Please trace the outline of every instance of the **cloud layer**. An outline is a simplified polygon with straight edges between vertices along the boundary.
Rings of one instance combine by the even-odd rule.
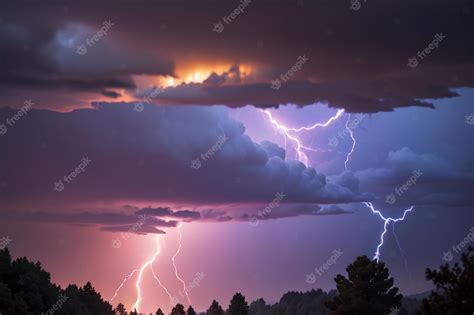
[[[246,214],[251,214],[250,209],[259,209],[271,201],[276,193],[283,192],[285,197],[282,203],[294,206],[284,206],[273,214],[281,217],[313,213],[318,206],[311,206],[311,211],[303,210],[306,205],[369,201],[372,195],[359,192],[358,181],[351,172],[330,179],[297,161],[285,159],[285,150],[269,142],[255,143],[246,135],[244,126],[229,116],[227,110],[221,107],[164,107],[146,106],[142,112],[134,111],[134,104],[96,104],[96,108],[91,110],[78,110],[68,113],[59,113],[41,110],[31,110],[13,126],[8,126],[7,133],[0,137],[0,148],[10,154],[1,156],[0,171],[2,184],[0,202],[6,209],[34,210],[69,209],[82,205],[141,204],[145,203],[171,205],[176,211],[161,207],[145,207],[134,214],[168,218],[181,221],[201,219],[205,220],[222,221],[228,216],[226,208],[233,204],[248,205]],[[7,108],[0,111],[1,122],[13,116],[16,112]],[[130,221],[119,221],[120,225],[126,226]],[[240,217],[234,213],[230,217]]]
[[[193,71],[205,65],[218,63],[232,65],[227,71],[215,73],[194,83],[169,88],[153,100],[159,104],[200,105],[220,104],[235,107],[249,104],[260,107],[292,103],[304,106],[318,102],[328,102],[330,106],[343,107],[349,112],[379,112],[407,106],[432,106],[429,102],[420,100],[454,96],[453,87],[474,87],[472,28],[473,3],[469,0],[441,1],[415,1],[403,6],[394,0],[382,3],[366,3],[358,10],[352,10],[350,4],[345,2],[272,0],[253,2],[229,24],[222,19],[232,13],[240,2],[218,2],[207,0],[198,2],[152,2],[145,0],[132,4],[125,0],[96,2],[88,1],[67,5],[43,2],[27,8],[16,3],[2,4],[6,17],[0,24],[0,38],[2,66],[0,77],[2,95],[7,104],[15,106],[26,93],[44,107],[61,109],[86,106],[85,99],[115,99],[137,95],[137,89],[148,88],[135,79],[139,76],[177,76],[177,69]],[[91,46],[84,43],[95,36],[108,20],[114,25]],[[303,55],[307,60],[296,72],[287,73]],[[445,37],[436,47],[430,46],[438,33]],[[225,29],[220,33],[213,31],[213,25],[221,21]],[[415,68],[407,66],[408,59],[417,57],[418,64]],[[281,88],[277,90],[269,88],[274,80],[280,80]],[[82,55],[76,49],[85,44],[87,52]],[[239,65],[247,65],[248,71],[244,77]],[[33,12],[42,19],[31,18]],[[429,47],[429,53],[418,54]],[[131,5],[135,14],[129,16]],[[217,71],[208,65],[210,71]]]

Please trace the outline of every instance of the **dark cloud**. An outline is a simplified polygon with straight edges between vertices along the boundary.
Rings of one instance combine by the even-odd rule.
[[[344,209],[337,205],[326,205],[328,206],[323,206],[320,211],[317,212],[318,215],[329,215],[346,214],[350,214],[354,212],[350,211]]]
[[[114,91],[103,91],[102,94],[108,97],[113,98],[118,98],[122,95],[121,94]]]
[[[431,102],[419,100],[452,97],[459,95],[450,88],[464,86],[474,86],[474,65],[466,64],[450,69],[405,69],[399,73],[371,79],[343,80],[316,83],[308,80],[290,81],[284,83],[276,90],[271,88],[270,83],[260,83],[241,85],[211,86],[207,84],[189,83],[167,88],[154,100],[158,103],[171,104],[226,105],[232,107],[241,107],[247,105],[251,105],[262,108],[273,107],[286,104],[309,105],[319,102],[327,103],[332,107],[345,108],[347,112],[365,112],[369,113],[385,111],[389,111],[399,107],[416,106],[434,108]]]
[[[363,184],[363,188],[372,191],[377,194],[379,200],[384,201],[387,195],[393,194],[396,199],[396,204],[409,205],[407,204],[422,205],[462,207],[469,207],[474,201],[472,190],[474,183],[474,174],[468,165],[457,165],[435,154],[428,153],[422,154],[414,152],[411,148],[404,147],[398,150],[390,151],[383,167],[362,170],[355,173]]]
[[[203,221],[214,222],[227,222],[232,220],[232,216],[227,215],[226,211],[213,209],[206,209],[199,212],[201,213],[201,217]]]
[[[336,215],[343,214],[351,213],[353,212],[346,211],[336,206],[330,205],[322,207],[317,205],[301,204],[283,204],[273,208],[269,209],[268,205],[262,205],[258,208],[253,209],[247,213],[241,215],[239,219],[244,221],[261,220],[278,219],[302,216]]]
[[[222,104],[234,107],[250,104],[261,107],[290,103],[305,105],[321,101],[354,112],[378,112],[406,106],[433,106],[420,100],[454,96],[453,87],[474,87],[473,69],[474,45],[471,39],[473,26],[473,2],[468,0],[436,1],[418,0],[402,6],[396,0],[366,3],[357,11],[351,10],[349,2],[311,1],[300,7],[296,1],[284,0],[252,1],[245,11],[229,24],[224,23],[224,32],[215,33],[212,26],[239,6],[239,1],[222,2],[207,0],[196,3],[189,1],[136,1],[132,4],[129,0],[96,2],[87,0],[76,3],[35,2],[26,7],[16,2],[3,2],[1,11],[4,15],[0,28],[2,94],[8,94],[4,87],[20,89],[15,93],[8,93],[9,102],[28,92],[38,94],[40,88],[57,92],[64,89],[101,94],[105,90],[120,88],[134,95],[136,85],[131,76],[139,74],[174,75],[177,67],[222,62],[234,65],[246,64],[253,70],[246,78],[236,66],[223,73],[213,73],[201,84],[189,84],[168,89],[154,100],[163,104]],[[76,54],[77,46],[101,29],[101,21],[110,21],[114,24],[105,36],[83,55]],[[271,82],[287,72],[301,55],[309,59],[279,90],[270,89]],[[440,32],[446,37],[415,68],[407,67],[408,60],[425,49]],[[43,106],[51,106],[47,101]]]
[[[180,210],[174,211],[169,208],[152,208],[148,207],[150,208],[144,208],[134,213],[137,215],[143,215],[159,217],[177,218],[185,220],[198,220],[200,217],[200,213],[195,211],[187,210]]]
[[[356,202],[370,200],[372,195],[358,192],[358,180],[348,173],[342,178],[330,179],[297,161],[284,159],[284,150],[267,142],[262,145],[253,142],[245,132],[244,126],[229,116],[227,110],[221,107],[165,107],[145,106],[143,112],[135,112],[133,104],[96,104],[96,109],[78,110],[68,113],[32,110],[0,138],[0,147],[10,154],[1,156],[0,170],[2,186],[1,203],[5,205],[16,205],[20,199],[25,205],[91,203],[98,201],[135,201],[165,204],[198,205],[267,202],[279,191],[286,193],[285,203],[335,203]],[[74,172],[85,158],[91,162],[68,183],[64,177]],[[169,212],[170,217],[192,218],[193,212]],[[5,109],[0,111],[1,122],[15,114],[14,110]],[[64,190],[60,192],[54,191],[52,186],[59,181],[63,182]],[[167,210],[147,210],[161,212]]]
[[[102,227],[101,230],[104,231],[111,232],[132,233],[141,235],[152,234],[165,234],[165,232],[152,226],[145,226],[141,227],[137,230],[136,227],[132,225],[124,225],[126,226],[122,226]]]
[[[130,90],[136,87],[131,77],[134,74],[173,75],[174,63],[164,58],[146,52],[137,52],[134,48],[124,49],[112,35],[115,25],[108,29],[109,34],[104,35],[87,50],[84,55],[77,53],[77,47],[86,44],[86,40],[97,33],[104,26],[100,25],[96,28],[78,23],[62,23],[41,25],[37,27],[28,26],[19,21],[5,21],[0,23],[1,67],[0,81],[3,89],[24,89],[35,90],[44,89],[56,92],[64,90],[70,92],[92,92],[112,98],[118,98],[120,93],[108,89],[123,89]]]
[[[200,219],[200,213],[195,211],[187,210],[171,210],[169,207],[165,208],[153,208],[149,207],[137,210],[137,208],[132,206],[125,206],[121,208],[134,211],[130,214],[118,212],[109,211],[85,212],[83,211],[70,213],[66,213],[58,211],[52,212],[28,212],[20,211],[0,213],[1,220],[16,221],[28,221],[42,223],[61,223],[84,227],[99,226],[101,230],[112,232],[126,232],[138,234],[147,234],[151,233],[158,234],[166,233],[158,228],[169,228],[176,227],[179,222],[188,222]],[[161,218],[170,219],[165,220]]]
[[[84,227],[100,227],[101,230],[115,232],[126,232],[138,234],[159,233],[165,233],[156,227],[165,228],[171,228],[177,226],[178,221],[167,221],[151,216],[132,214],[126,214],[114,212],[86,212],[66,213],[57,211],[55,212],[5,212],[0,214],[1,220],[10,221],[37,222],[38,223],[58,223],[67,224]]]

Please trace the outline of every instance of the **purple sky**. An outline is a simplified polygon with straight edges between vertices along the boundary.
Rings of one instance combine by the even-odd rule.
[[[424,277],[424,268],[442,265],[444,253],[467,237],[473,224],[473,106],[474,94],[472,24],[472,3],[466,0],[444,1],[416,1],[401,8],[396,0],[380,3],[364,2],[358,11],[346,3],[271,0],[252,3],[230,23],[223,21],[241,2],[220,3],[207,0],[198,5],[188,2],[113,1],[83,1],[79,4],[35,3],[27,8],[12,2],[0,4],[0,17],[0,237],[10,237],[12,256],[39,260],[59,285],[91,283],[109,300],[124,278],[153,257],[160,239],[161,251],[153,263],[156,274],[174,296],[183,288],[173,269],[172,256],[189,292],[193,307],[203,312],[215,298],[226,307],[233,293],[240,291],[251,301],[262,296],[268,302],[276,302],[287,290],[334,289],[334,277],[359,255],[374,256],[384,224],[363,202],[370,202],[386,216],[399,217],[409,206],[415,206],[404,221],[389,227],[380,253],[404,295],[431,289]],[[170,310],[169,298],[148,269],[142,273],[140,311]],[[122,302],[130,309],[137,300],[137,274],[133,274],[112,303]],[[335,264],[309,284],[308,276],[330,259],[336,249],[342,252]],[[336,117],[327,127],[303,131],[294,130]],[[179,225],[182,233],[182,249],[177,256]],[[223,32],[212,31],[222,21]],[[198,273],[205,276],[194,285]]]

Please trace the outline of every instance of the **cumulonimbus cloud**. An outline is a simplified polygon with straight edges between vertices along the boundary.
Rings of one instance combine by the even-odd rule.
[[[372,195],[359,192],[357,179],[351,172],[330,179],[297,161],[285,159],[284,149],[268,142],[261,144],[254,143],[246,133],[244,126],[229,116],[227,110],[221,107],[166,107],[146,106],[142,112],[134,111],[134,104],[97,104],[95,109],[58,113],[49,111],[31,110],[20,123],[8,129],[7,133],[0,137],[0,147],[10,154],[1,156],[0,170],[2,186],[0,200],[5,209],[51,209],[53,204],[58,208],[79,204],[110,203],[136,203],[188,205],[194,208],[172,210],[165,207],[150,207],[139,210],[137,214],[182,221],[211,218],[215,212],[208,210],[234,204],[265,204],[272,200],[278,191],[286,194],[282,204],[321,204],[358,202],[371,200]],[[10,109],[2,109],[0,117],[3,121],[16,112]],[[229,214],[225,212],[214,221],[221,221],[228,216],[236,218],[236,213]],[[90,160],[81,172],[77,171],[81,161]],[[60,191],[53,190],[59,181],[64,185]],[[199,161],[199,167],[192,167],[195,160]],[[131,222],[119,221],[121,226]],[[203,216],[195,212],[203,209]],[[292,216],[289,212],[281,216]]]
[[[359,170],[354,174],[364,183],[363,187],[375,193],[380,201],[384,201],[386,195],[393,194],[397,201],[397,205],[401,204],[405,205],[434,206],[467,207],[471,206],[473,202],[472,189],[474,181],[474,175],[467,165],[457,165],[433,153],[418,153],[407,147],[396,150],[390,151],[382,167]]]
[[[60,201],[79,199],[84,200],[139,200],[169,202],[219,203],[224,202],[266,202],[278,191],[284,191],[287,195],[286,202],[326,203],[362,201],[370,197],[360,193],[353,187],[329,180],[323,175],[297,161],[287,160],[270,152],[268,144],[261,145],[253,142],[245,132],[244,125],[229,117],[225,108],[189,107],[163,107],[147,106],[143,112],[135,112],[133,104],[97,104],[95,110],[79,110],[62,114],[52,112],[31,110],[19,125],[9,129],[7,134],[0,138],[0,146],[11,154],[2,158],[1,170],[3,181],[7,182],[7,192],[0,197],[3,202],[18,200],[23,192],[27,191],[32,200],[50,199]],[[55,181],[65,181],[64,177],[73,171],[85,156],[91,161],[86,170],[69,184],[65,182],[65,189],[60,194],[52,189]],[[15,111],[3,109],[1,117],[8,117]],[[195,169],[191,168],[193,160],[198,160],[202,167]],[[220,138],[224,140],[218,150],[212,150]],[[14,158],[22,155],[24,159]]]

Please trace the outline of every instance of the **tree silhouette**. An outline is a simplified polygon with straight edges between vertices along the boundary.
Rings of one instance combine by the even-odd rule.
[[[333,314],[363,314],[371,315],[388,313],[390,309],[400,306],[402,295],[398,293],[398,288],[393,286],[394,282],[393,278],[389,278],[389,271],[382,262],[372,261],[366,256],[360,256],[355,261],[347,267],[348,279],[341,275],[337,275],[335,279],[336,284],[339,295],[326,302],[326,306],[334,312]]]
[[[130,315],[138,315],[138,313],[136,309],[132,310],[134,311],[130,311]]]
[[[114,312],[115,310],[116,315],[126,315],[126,310],[125,306],[121,303],[119,303],[115,309]]]
[[[74,285],[70,285],[64,290],[51,282],[50,274],[44,270],[39,262],[34,263],[29,261],[24,257],[12,261],[8,248],[0,250],[0,312],[4,314],[32,314],[47,313],[50,309],[54,310],[54,315],[88,315],[92,314],[109,315],[115,315],[110,304],[102,299],[99,293],[98,294],[89,282],[82,289]]]
[[[249,305],[249,314],[259,315],[263,315],[265,313],[266,307],[267,309],[266,303],[263,298],[261,298],[254,301]]]
[[[192,306],[190,305],[188,309],[186,314],[189,315],[196,315],[196,313]]]
[[[178,303],[172,310],[171,313],[171,315],[184,315],[186,314],[184,308],[184,306],[183,305]]]
[[[249,311],[249,307],[247,302],[246,301],[244,296],[240,293],[236,293],[233,297],[231,301],[228,309],[227,312],[228,315],[247,315]]]
[[[7,287],[4,283],[0,282],[0,310],[9,314],[27,314],[28,307],[25,301],[18,295],[12,294],[11,290]]]
[[[426,271],[426,278],[434,283],[436,287],[435,291],[431,292],[431,295],[423,301],[423,312],[426,314],[441,314],[445,315],[458,314],[474,314],[474,247],[469,247],[467,251],[461,255],[461,266],[456,262],[452,268],[447,264],[441,266],[439,271],[428,269]]]
[[[216,300],[213,300],[212,304],[211,305],[207,311],[206,310],[206,315],[223,315],[224,313],[223,309],[222,308]]]
[[[162,311],[160,307],[156,312],[156,315],[164,315],[163,311]]]

